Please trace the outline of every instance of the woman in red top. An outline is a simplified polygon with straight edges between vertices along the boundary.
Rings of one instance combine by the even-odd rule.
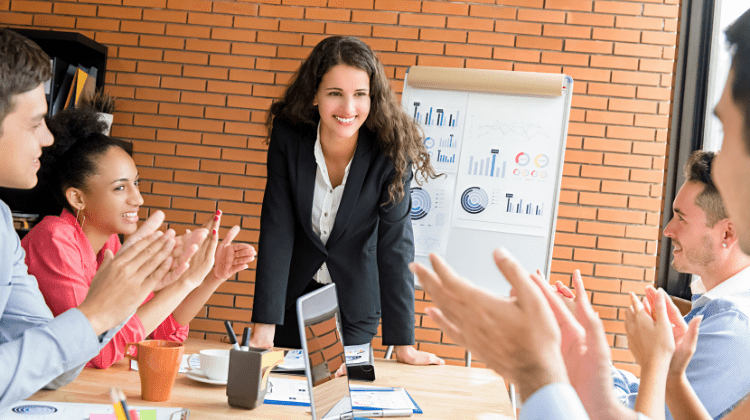
[[[61,216],[47,216],[25,236],[22,242],[30,274],[36,277],[45,300],[55,316],[81,303],[86,297],[92,278],[101,264],[107,249],[116,254],[121,245],[117,234],[131,234],[137,229],[139,207],[144,203],[138,189],[138,171],[131,155],[132,146],[127,142],[101,134],[103,127],[93,110],[72,109],[60,112],[47,123],[55,138],[54,145],[45,150],[40,177],[62,208]],[[213,231],[192,259],[190,269],[177,281],[150,295],[118,333],[87,366],[106,368],[122,358],[127,343],[140,341],[145,338],[184,341],[188,333],[188,324],[220,284],[233,274],[246,268],[248,263],[254,259],[255,251],[250,245],[231,243],[240,229],[236,225],[219,246],[217,234],[220,218],[220,210],[210,222]],[[207,230],[201,229],[192,234],[207,236]]]

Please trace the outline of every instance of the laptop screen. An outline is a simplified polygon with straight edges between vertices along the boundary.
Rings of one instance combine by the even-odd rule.
[[[306,373],[310,395],[312,420],[339,419],[342,414],[351,414],[352,409],[347,376],[336,377],[336,373],[345,362],[345,353],[335,284],[330,284],[301,297],[297,300],[298,319]]]

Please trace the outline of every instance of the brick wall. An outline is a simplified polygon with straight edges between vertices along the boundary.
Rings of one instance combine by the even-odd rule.
[[[368,0],[270,0],[249,2],[222,0],[112,0],[44,1],[0,0],[0,23],[12,26],[78,31],[110,47],[106,88],[118,98],[113,134],[134,141],[145,201],[142,218],[154,209],[164,209],[169,225],[178,231],[201,222],[219,206],[225,213],[224,226],[242,225],[241,240],[256,244],[265,172],[264,121],[268,107],[315,44],[330,34],[358,35],[379,53],[394,88],[401,92],[405,70],[412,65],[442,66],[564,73],[576,79],[555,243],[552,279],[569,283],[571,270],[580,268],[595,306],[605,323],[615,363],[637,371],[625,342],[622,307],[628,304],[627,291],[641,292],[655,277],[675,49],[680,0],[607,1],[591,0],[490,0],[462,1]],[[192,323],[191,336],[216,337],[224,331],[220,320],[234,320],[236,330],[250,321],[255,273],[252,267],[224,284]],[[422,313],[429,300],[418,290],[416,319],[419,347],[459,363],[464,354]]]

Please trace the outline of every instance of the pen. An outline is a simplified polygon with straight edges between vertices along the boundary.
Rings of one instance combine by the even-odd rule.
[[[241,350],[239,345],[237,342],[237,338],[229,321],[225,321],[224,323],[232,345],[235,350]]]
[[[358,417],[411,417],[413,413],[413,409],[383,409],[381,410],[363,411],[359,411],[355,410],[354,415]]]
[[[250,337],[251,329],[250,327],[245,327],[243,333],[242,341],[241,345],[241,349],[246,351],[249,350],[249,341]]]

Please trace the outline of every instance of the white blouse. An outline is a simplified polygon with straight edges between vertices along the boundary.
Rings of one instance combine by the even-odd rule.
[[[332,230],[338,210],[343,195],[351,164],[351,159],[346,167],[344,176],[341,185],[335,188],[332,187],[321,145],[320,138],[320,126],[319,124],[317,137],[314,148],[314,152],[317,168],[313,201],[312,210],[312,226],[313,230],[319,237],[325,246]],[[313,277],[318,282],[324,284],[332,283],[331,277],[325,261]]]

